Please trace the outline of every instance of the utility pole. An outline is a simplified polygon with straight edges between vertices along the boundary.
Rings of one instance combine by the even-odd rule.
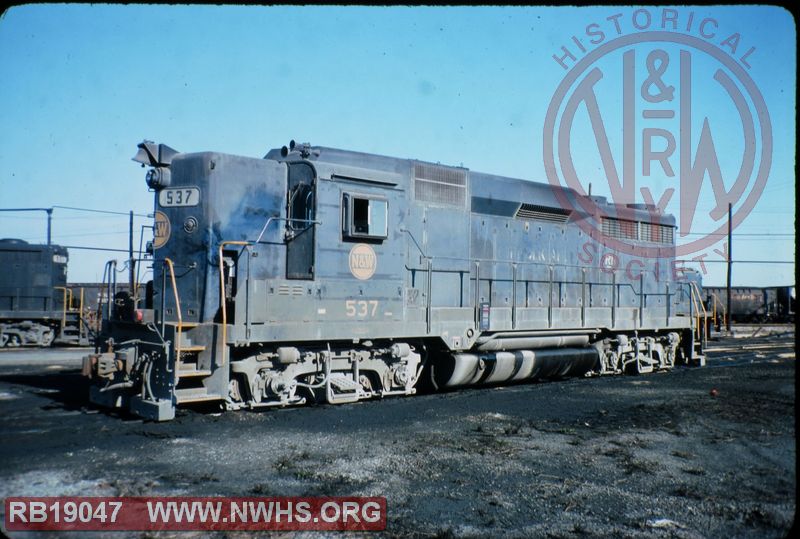
[[[731,330],[731,297],[732,293],[731,289],[732,279],[732,204],[728,203],[728,249],[727,272],[727,288],[726,292],[727,296],[726,314],[727,312],[726,326],[726,330],[729,334]]]
[[[128,265],[129,269],[129,286],[130,284],[129,292],[132,297],[136,297],[136,290],[134,290],[135,272],[134,266],[135,264],[133,250],[133,238],[134,216],[132,209],[129,213],[129,261]]]
[[[51,244],[51,236],[52,218],[53,208],[48,208],[44,210],[47,212],[47,245],[50,246]]]

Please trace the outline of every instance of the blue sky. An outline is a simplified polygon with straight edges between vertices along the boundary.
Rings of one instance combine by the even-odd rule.
[[[464,166],[476,170],[546,182],[542,145],[544,119],[552,96],[566,73],[551,57],[576,34],[588,45],[585,27],[595,21],[610,35],[614,27],[606,18],[619,12],[623,33],[634,33],[631,7],[432,8],[46,5],[25,5],[4,12],[0,28],[0,207],[75,206],[147,214],[154,203],[144,184],[144,171],[131,161],[137,143],[146,138],[168,144],[183,152],[211,150],[259,157],[291,140]],[[795,63],[796,29],[790,13],[776,7],[701,7],[678,7],[680,25],[712,16],[718,27],[714,45],[733,32],[741,35],[739,55],[753,45],[748,73],[762,93],[772,121],[773,161],[766,190],[751,214],[734,233],[735,260],[794,260]],[[127,249],[127,217],[55,209],[54,242]],[[711,83],[694,88],[695,109],[710,117],[724,174],[735,175],[744,145]],[[734,283],[745,286],[794,283],[794,265],[734,265]],[[44,215],[0,213],[0,237],[20,237],[34,242],[46,239]],[[71,250],[70,282],[101,280],[104,260],[118,254]],[[724,284],[725,264],[709,263],[706,283]],[[600,98],[605,110],[613,110],[616,87],[607,86]],[[592,148],[586,124],[575,131],[573,143]],[[707,232],[720,225],[707,217],[696,222],[692,232]],[[714,205],[705,190],[698,205],[701,214]],[[593,182],[594,193],[607,195],[602,178]],[[607,80],[614,80],[613,61],[606,64]],[[655,21],[663,8],[648,8]],[[653,179],[656,185],[668,185],[670,178]],[[710,60],[696,56],[700,68]],[[138,245],[138,227],[148,219],[136,217]]]

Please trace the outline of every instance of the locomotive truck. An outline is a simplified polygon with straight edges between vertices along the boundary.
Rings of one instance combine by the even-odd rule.
[[[144,141],[134,160],[148,167],[146,182],[154,194],[153,282],[143,303],[120,293],[103,324],[94,353],[84,358],[83,373],[92,379],[90,401],[157,421],[173,419],[177,406],[200,402],[215,403],[225,409],[280,407],[311,402],[346,403],[376,397],[414,394],[421,385],[439,389],[611,373],[645,373],[684,364],[702,364],[699,285],[695,279],[680,279],[666,264],[629,264],[637,253],[614,252],[618,267],[589,266],[580,259],[581,245],[593,241],[599,252],[609,251],[580,225],[581,220],[601,219],[603,233],[642,248],[655,247],[674,260],[674,218],[641,205],[615,205],[591,196],[596,212],[590,216],[578,202],[586,196],[570,189],[432,163],[301,144],[270,150],[263,159],[211,152],[180,153],[165,145]],[[559,196],[572,202],[571,209],[559,202]]]

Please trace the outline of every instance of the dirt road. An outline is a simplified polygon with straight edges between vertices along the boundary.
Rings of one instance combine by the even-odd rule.
[[[754,339],[710,342],[708,367],[635,377],[605,377],[397,398],[351,405],[219,414],[182,411],[174,422],[156,424],[109,414],[87,406],[87,385],[77,369],[82,350],[0,352],[0,495],[376,495],[388,497],[388,536],[501,536],[784,537],[792,525],[796,509],[795,364],[793,335]]]

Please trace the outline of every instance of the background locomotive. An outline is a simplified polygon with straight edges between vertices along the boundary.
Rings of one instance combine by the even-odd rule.
[[[317,400],[333,403],[351,402],[371,397],[413,393],[422,379],[437,389],[597,373],[648,372],[682,363],[703,363],[698,338],[699,289],[695,280],[675,280],[668,262],[646,268],[624,253],[614,253],[618,267],[586,266],[578,257],[589,238],[576,223],[590,217],[602,219],[604,234],[674,255],[674,218],[640,206],[617,206],[593,197],[603,217],[561,207],[551,186],[436,164],[294,143],[271,151],[262,159],[215,153],[184,153],[145,141],[134,160],[148,166],[147,185],[155,191],[154,286],[143,305],[132,298],[116,302],[116,312],[105,322],[94,353],[84,358],[83,373],[92,379],[90,400],[101,405],[125,408],[143,417],[161,420],[173,418],[176,405],[204,401],[218,402],[228,409],[291,405]],[[563,189],[575,209],[582,195]]]
[[[69,262],[68,250],[60,245],[33,244],[17,239],[2,239],[0,243],[0,267],[7,269],[0,274],[0,347],[34,346],[45,347],[53,344],[86,346],[92,344],[92,336],[99,330],[101,313],[115,293],[130,295],[130,286],[126,283],[115,284],[109,287],[107,283],[67,283],[67,274]],[[138,294],[144,295],[144,286],[137,286]]]
[[[705,287],[703,290],[706,308],[709,313],[716,311],[719,326],[724,315],[729,315],[732,322],[760,322],[783,323],[794,322],[795,308],[795,286],[783,286],[779,287],[731,287],[731,307],[727,307],[727,289],[723,287]]]
[[[67,285],[68,251],[59,245],[38,245],[15,239],[2,239],[0,243],[0,266],[3,270],[0,274],[0,346],[48,346],[55,342],[67,344],[89,344],[87,331],[80,319],[78,307],[80,300]]]

